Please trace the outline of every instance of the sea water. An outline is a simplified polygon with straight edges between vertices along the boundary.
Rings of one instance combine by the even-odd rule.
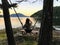
[[[12,17],[10,18],[12,27],[13,28],[21,27],[22,26],[20,22],[17,17]],[[26,19],[27,18],[28,18],[32,21],[32,25],[34,25],[36,21],[34,18],[30,17],[20,17],[20,19],[24,26]],[[0,19],[0,29],[5,29],[5,27],[4,18],[2,16]],[[36,24],[36,27],[40,27],[40,23],[38,21]]]

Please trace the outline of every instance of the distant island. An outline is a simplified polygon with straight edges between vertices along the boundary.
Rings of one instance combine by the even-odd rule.
[[[13,17],[17,17],[18,14],[19,17],[28,17],[20,13],[17,13],[17,15],[16,14],[12,14],[9,16]]]

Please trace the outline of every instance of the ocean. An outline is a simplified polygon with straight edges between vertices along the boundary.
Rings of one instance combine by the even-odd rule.
[[[13,28],[21,27],[21,23],[19,21],[17,17],[12,17],[10,18],[12,27]],[[34,18],[30,17],[20,17],[20,19],[24,26],[26,19],[27,18],[28,18],[32,21],[32,25],[34,25],[36,21]],[[5,27],[4,18],[0,17],[0,29],[5,29]],[[40,27],[40,23],[37,22],[36,25],[36,27]]]

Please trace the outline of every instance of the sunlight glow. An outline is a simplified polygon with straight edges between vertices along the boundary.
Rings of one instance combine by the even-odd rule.
[[[27,16],[31,16],[31,15],[40,10],[42,10],[43,6],[43,0],[38,0],[34,3],[30,3],[33,1],[31,0],[26,1],[28,2],[24,2],[24,1],[18,4],[18,7],[16,9],[17,13],[21,13]],[[56,6],[60,6],[60,0],[58,1],[54,0],[53,4],[54,8]],[[9,9],[10,11],[9,10],[10,14],[11,14],[15,13],[13,9]],[[12,2],[13,3],[14,3],[18,0],[11,0]],[[0,10],[0,14],[2,14],[2,10]],[[0,4],[1,2],[1,0],[0,0]],[[34,1],[36,0],[32,0]],[[9,1],[10,0],[8,0],[8,1]]]

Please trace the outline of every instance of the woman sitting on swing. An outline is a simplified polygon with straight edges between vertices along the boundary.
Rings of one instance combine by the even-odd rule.
[[[30,19],[27,18],[24,26],[22,27],[24,28],[26,33],[31,33],[32,29],[31,30],[32,21],[31,23]]]

